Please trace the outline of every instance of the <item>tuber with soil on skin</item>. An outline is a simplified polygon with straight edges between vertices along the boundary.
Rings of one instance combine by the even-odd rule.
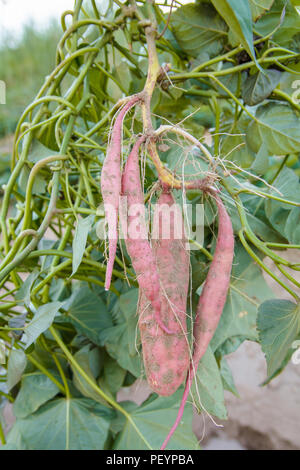
[[[151,303],[154,310],[155,319],[160,328],[170,335],[173,332],[161,321],[161,306],[160,283],[155,257],[148,240],[148,234],[145,217],[144,196],[142,190],[140,178],[139,157],[139,149],[146,137],[142,136],[137,140],[132,149],[126,163],[122,178],[122,195],[127,198],[128,213],[128,217],[124,217],[125,225],[127,222],[127,228],[126,247],[136,274],[139,286],[143,291],[146,297]]]
[[[153,253],[157,264],[160,281],[161,305],[161,314],[162,320],[172,331],[171,335],[157,327],[156,320],[152,305],[147,301],[144,291],[141,290],[138,308],[138,321],[141,337],[143,357],[147,380],[152,390],[158,394],[164,396],[172,395],[184,381],[189,367],[189,346],[187,337],[186,310],[189,282],[189,255],[185,245],[187,241],[185,237],[182,214],[175,202],[173,196],[170,192],[162,192],[155,207],[154,220],[155,235],[153,232],[152,245]],[[176,233],[176,225],[179,226],[179,234]]]
[[[196,374],[199,362],[205,353],[216,330],[226,301],[230,280],[234,251],[234,236],[230,218],[222,201],[216,194],[214,197],[218,208],[219,224],[217,241],[213,260],[210,266],[208,274],[198,303],[193,333],[194,338],[193,355],[190,365],[184,392],[178,414],[175,422],[161,448],[165,449],[169,441],[179,424],[183,414],[185,405],[191,388],[192,382]]]

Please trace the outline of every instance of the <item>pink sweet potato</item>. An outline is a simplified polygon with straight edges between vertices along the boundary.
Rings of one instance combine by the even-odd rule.
[[[119,113],[116,119],[112,130],[111,139],[105,160],[103,164],[101,176],[101,189],[104,205],[106,221],[108,225],[109,241],[109,255],[105,283],[105,289],[109,290],[111,282],[112,272],[116,253],[118,237],[118,216],[119,200],[121,189],[121,160],[122,124],[126,114],[140,99],[139,95],[134,95],[124,106]]]
[[[167,396],[172,395],[184,381],[189,367],[189,347],[187,339],[186,316],[186,309],[189,281],[189,255],[185,245],[184,230],[180,230],[183,225],[181,210],[178,210],[178,206],[174,206],[174,200],[172,194],[163,192],[156,205],[153,224],[156,228],[157,239],[153,239],[153,252],[157,263],[161,287],[161,317],[163,322],[174,334],[168,334],[157,327],[156,321],[152,305],[147,300],[142,289],[140,297],[138,311],[144,363],[148,382],[152,390],[160,395]],[[176,212],[169,212],[170,207],[176,207]],[[167,226],[167,232],[163,231],[163,226]],[[179,232],[175,232],[179,226]]]
[[[167,334],[172,332],[165,326],[161,320],[160,282],[156,263],[148,238],[148,233],[146,225],[144,199],[140,178],[139,157],[139,147],[145,139],[144,135],[137,140],[132,149],[126,163],[122,177],[122,195],[127,197],[128,215],[127,222],[128,224],[125,237],[127,250],[132,262],[137,278],[139,286],[143,291],[147,299],[150,301],[155,313],[156,322]]]
[[[217,196],[214,197],[218,208],[219,224],[218,231],[218,235],[214,257],[209,270],[202,293],[199,299],[194,328],[194,346],[193,357],[194,363],[196,367],[204,354],[214,334],[217,327],[226,301],[230,280],[234,251],[234,238],[232,226],[230,218],[221,199]]]
[[[209,270],[198,304],[193,334],[194,338],[193,357],[191,362],[184,392],[178,414],[176,420],[162,446],[161,449],[165,449],[171,437],[175,431],[183,415],[185,404],[189,394],[193,379],[196,373],[200,359],[202,358],[214,334],[217,327],[225,304],[229,286],[234,252],[234,238],[232,226],[230,218],[221,199],[217,196],[214,197],[218,208],[219,222],[218,235],[214,257]]]

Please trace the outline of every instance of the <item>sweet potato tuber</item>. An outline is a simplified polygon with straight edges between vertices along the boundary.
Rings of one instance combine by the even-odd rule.
[[[109,290],[110,286],[114,261],[116,253],[118,237],[118,218],[119,200],[121,189],[121,160],[122,124],[127,112],[140,100],[139,96],[135,94],[124,106],[120,111],[116,119],[112,130],[111,139],[105,160],[103,164],[101,176],[101,190],[104,203],[105,215],[106,221],[108,225],[109,239],[109,255],[106,273],[105,285],[105,289]]]
[[[160,395],[167,396],[171,395],[175,392],[185,379],[189,365],[189,347],[187,339],[186,316],[186,309],[189,281],[189,256],[185,246],[185,241],[181,211],[174,204],[172,193],[162,193],[156,205],[153,224],[156,229],[156,236],[153,240],[153,252],[157,263],[161,287],[161,317],[164,323],[172,330],[174,334],[167,334],[157,326],[152,306],[147,300],[143,290],[141,292],[138,311],[144,363],[148,382],[153,391]],[[175,212],[170,211],[171,206],[175,208]],[[175,232],[179,226],[179,234]],[[165,235],[163,228],[167,229]]]
[[[178,414],[176,420],[162,446],[161,449],[165,449],[169,441],[181,420],[184,410],[185,404],[189,394],[193,379],[196,373],[199,362],[205,353],[218,325],[226,300],[230,279],[234,250],[234,238],[232,226],[230,218],[221,199],[217,196],[214,197],[218,208],[219,222],[217,242],[213,260],[210,267],[198,304],[194,328],[194,338],[193,357],[191,362],[184,392]]]
[[[144,197],[141,185],[140,177],[139,158],[139,148],[145,139],[145,136],[141,136],[134,145],[127,160],[122,177],[122,195],[127,197],[128,215],[127,222],[128,224],[125,237],[127,250],[132,262],[133,267],[136,273],[139,286],[143,291],[150,302],[154,309],[156,321],[165,332],[172,333],[163,323],[160,316],[161,311],[160,288],[160,284],[158,272],[155,259],[148,239],[148,232],[146,224],[145,215]],[[124,214],[121,219],[124,220]]]

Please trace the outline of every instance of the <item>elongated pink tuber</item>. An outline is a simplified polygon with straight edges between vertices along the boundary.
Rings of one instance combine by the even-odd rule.
[[[167,334],[161,329],[157,328],[157,323],[152,305],[148,301],[143,291],[141,292],[138,311],[144,363],[148,383],[153,391],[158,394],[164,396],[172,395],[184,381],[189,367],[189,347],[187,339],[186,309],[189,281],[189,253],[186,248],[186,242],[183,225],[182,211],[177,206],[171,193],[162,193],[155,207],[153,223],[154,229],[152,233],[153,237],[152,246],[158,269],[161,289],[161,316],[163,323],[172,329],[173,334]]]
[[[139,286],[143,291],[153,307],[155,312],[156,321],[163,330],[170,334],[172,332],[162,323],[160,315],[161,310],[160,291],[160,284],[158,272],[155,259],[148,238],[148,232],[146,224],[145,215],[144,195],[142,189],[140,178],[139,157],[139,148],[145,139],[144,135],[137,140],[132,149],[126,163],[122,178],[122,195],[127,197],[128,214],[127,223],[127,237],[125,237],[127,250],[132,262],[133,267],[136,273]]]
[[[221,199],[215,195],[215,200],[218,208],[219,222],[217,242],[213,260],[208,273],[203,290],[199,299],[194,328],[194,340],[193,357],[191,362],[184,392],[178,414],[176,420],[162,446],[161,449],[165,449],[169,441],[179,424],[183,414],[186,401],[200,360],[203,356],[216,330],[225,304],[229,286],[234,252],[234,238],[232,226],[230,218]]]
[[[121,189],[121,149],[123,120],[127,113],[140,99],[139,95],[135,95],[126,103],[117,116],[112,130],[111,139],[105,160],[103,164],[101,176],[101,189],[104,205],[106,222],[108,226],[109,252],[105,283],[105,289],[109,290],[110,286],[114,262],[116,254],[118,238],[118,220],[119,200]]]

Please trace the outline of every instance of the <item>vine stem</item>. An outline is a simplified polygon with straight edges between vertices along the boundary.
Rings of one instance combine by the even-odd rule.
[[[255,302],[252,298],[248,296],[233,284],[233,282],[230,282],[230,289],[234,290],[235,291],[240,295],[246,299],[249,303],[251,303],[257,307],[259,306],[259,303]],[[211,262],[213,259],[213,255],[208,251],[201,245],[197,242],[194,240],[190,239],[189,242],[190,243],[191,243],[198,247],[206,256]]]
[[[10,396],[10,395],[6,393],[1,390],[0,391],[0,396],[2,396],[7,399],[10,403],[13,403],[14,402],[14,398]]]
[[[51,354],[59,372],[64,386],[66,398],[68,400],[70,400],[71,396],[69,388],[67,381],[67,379],[60,363],[58,358],[57,358],[55,353],[51,353]]]
[[[44,219],[38,231],[37,232],[37,236],[16,256],[14,260],[9,263],[0,273],[0,282],[25,259],[37,246],[39,241],[43,236],[47,229],[51,221],[55,208],[58,195],[59,187],[59,175],[56,171],[52,179],[53,185],[49,205]]]
[[[157,80],[160,71],[160,67],[156,49],[156,28],[152,25],[145,28],[146,39],[148,48],[148,73],[146,83],[143,92],[144,98],[144,102],[142,105],[142,113],[143,117],[144,129],[145,133],[149,133],[153,132],[153,128],[151,118],[151,100],[152,96]]]
[[[31,221],[31,203],[32,191],[35,180],[39,171],[48,164],[56,161],[60,161],[68,159],[67,155],[53,155],[55,156],[50,156],[43,159],[37,162],[33,167],[30,173],[28,180],[26,191],[25,201],[26,201],[24,217],[22,230],[26,230],[29,226]]]
[[[52,351],[50,347],[49,347],[45,338],[44,335],[41,335],[40,340],[43,346],[48,353],[52,356],[57,368],[62,380],[65,391],[66,399],[70,401],[71,396],[69,388],[65,374],[58,358],[54,351]]]
[[[6,442],[4,431],[3,429],[1,419],[0,422],[0,441],[3,446],[4,444],[5,446]]]
[[[174,177],[174,176],[170,171],[165,168],[159,157],[157,150],[155,141],[158,136],[164,132],[171,131],[181,135],[195,144],[201,150],[212,163],[213,158],[207,149],[196,139],[179,127],[173,126],[161,126],[158,131],[154,131],[151,119],[151,100],[153,93],[160,71],[160,67],[156,47],[156,34],[157,34],[155,25],[151,24],[151,26],[146,26],[145,31],[148,50],[148,73],[146,83],[143,92],[142,114],[144,127],[144,132],[150,136],[147,142],[147,146],[149,153],[158,173],[161,182],[173,188],[182,188],[183,186],[187,189],[201,189],[205,186],[207,186],[207,180],[197,181],[183,182]]]
[[[274,260],[276,262],[281,264],[285,266],[291,267],[291,263],[285,259],[276,255],[273,251],[268,248],[266,243],[257,238],[255,234],[252,230],[248,222],[243,204],[239,196],[230,186],[226,181],[222,180],[222,184],[234,200],[239,216],[243,230],[246,234],[251,243],[255,246],[267,256]]]
[[[261,268],[265,271],[282,287],[297,301],[297,304],[299,302],[299,298],[297,294],[295,293],[284,283],[266,266],[254,252],[250,247],[245,239],[244,234],[244,229],[239,230],[239,238],[245,249],[248,253],[257,263]]]
[[[32,141],[33,136],[32,132],[28,133],[24,142],[21,156],[15,167],[14,164],[17,153],[16,142],[18,136],[18,131],[16,131],[15,135],[13,157],[12,156],[13,166],[13,171],[6,186],[1,209],[0,223],[3,239],[5,251],[7,254],[9,251],[9,241],[6,223],[6,218],[10,201],[10,197],[12,193],[18,176],[25,163],[26,158]],[[100,49],[96,49],[90,57],[73,85],[70,92],[66,98],[71,99],[73,95],[76,91],[88,69],[96,53]],[[85,103],[84,98],[75,109],[71,104],[75,111],[75,115],[71,116],[70,121],[75,122],[75,116],[80,110]],[[37,98],[27,109],[28,113],[33,105],[40,101],[42,102],[46,101],[42,98]],[[40,108],[32,124],[36,124],[41,115],[42,111]],[[72,130],[67,127],[63,143],[65,143],[66,135],[70,139]],[[55,80],[50,90],[53,94],[57,84]],[[18,124],[17,128],[21,130],[22,117]],[[16,286],[18,283],[13,272],[12,276]],[[65,152],[62,145],[61,154],[65,154]],[[54,97],[54,101],[57,101],[58,97]],[[23,119],[26,114],[23,113]],[[63,68],[62,72],[66,72]],[[64,100],[62,101],[66,102],[68,101]]]
[[[15,241],[13,246],[12,247],[12,248],[2,261],[1,266],[2,269],[6,266],[11,259],[16,255],[21,244],[24,239],[30,236],[34,238],[38,236],[36,231],[32,229],[28,229],[21,232],[20,233]]]
[[[52,180],[53,185],[49,205],[46,214],[42,223],[40,227],[37,231],[36,237],[16,256],[14,260],[9,263],[0,273],[0,282],[17,266],[37,247],[38,243],[41,239],[46,231],[51,221],[55,209],[58,196],[59,188],[59,183],[60,171],[55,171]],[[68,123],[65,133],[63,143],[61,149],[61,153],[62,155],[66,154],[67,146],[69,141],[71,137],[73,127],[76,117],[72,115]],[[16,165],[15,169],[18,167]]]
[[[36,359],[29,355],[27,355],[27,359],[38,369],[50,379],[58,388],[64,395],[66,392],[64,387],[43,365],[39,363]]]
[[[73,366],[92,388],[109,404],[118,411],[125,416],[147,447],[148,449],[152,450],[152,448],[139,429],[130,415],[121,405],[108,395],[94,382],[91,379],[85,372],[78,363],[68,349],[54,327],[50,326],[49,330],[55,339],[57,343],[69,361]]]
[[[236,73],[241,71],[246,70],[256,65],[254,61],[249,61],[249,62],[234,66],[226,69],[218,70],[214,72],[210,71],[204,72],[195,72],[193,71],[189,72],[179,73],[175,75],[172,75],[172,81],[181,81],[190,79],[195,78],[204,78],[220,77]],[[279,56],[272,57],[268,57],[264,59],[259,59],[256,61],[260,64],[271,64],[275,62],[275,61],[293,59],[300,55],[300,54],[286,54]]]
[[[157,39],[160,39],[165,33],[169,26],[170,21],[173,7],[174,3],[174,0],[172,0],[172,2],[170,8],[169,14],[165,25],[162,31],[158,36]]]
[[[263,191],[257,190],[258,191],[255,190],[256,195],[259,195],[263,197],[263,198],[267,198],[290,205],[298,207],[300,207],[300,203],[295,201],[293,201],[275,196],[269,193],[267,193]],[[239,190],[236,193],[236,195],[243,193],[249,194],[253,194],[253,190],[252,192],[251,189],[244,188]],[[257,207],[255,213],[252,215],[255,215],[259,207]],[[262,203],[264,200],[265,199],[262,199]]]
[[[25,120],[26,116],[35,108],[40,105],[47,103],[57,102],[65,107],[69,108],[72,112],[76,114],[77,112],[76,107],[66,99],[63,98],[58,96],[52,96],[48,95],[43,97],[42,97],[32,102],[24,111],[17,125],[17,127],[15,132],[16,138],[19,134],[21,129],[22,124]]]
[[[296,110],[300,111],[300,105],[296,103],[296,101],[286,93],[281,90],[277,89],[274,89],[272,93],[274,95],[278,97],[283,99],[285,101],[289,102]]]
[[[154,132],[157,137],[162,135],[163,134],[168,132],[172,132],[176,134],[181,136],[192,143],[201,150],[206,157],[210,163],[214,163],[214,159],[213,157],[206,147],[197,139],[189,133],[183,129],[175,125],[162,125]]]

